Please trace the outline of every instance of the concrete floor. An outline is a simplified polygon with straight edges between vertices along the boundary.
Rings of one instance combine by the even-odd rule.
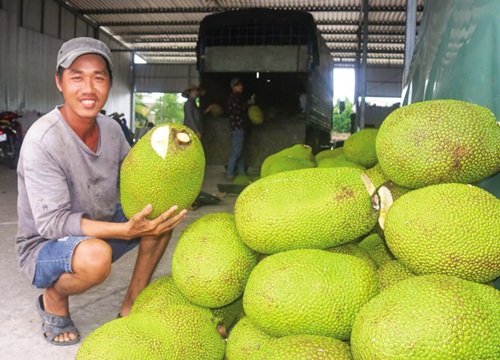
[[[0,360],[35,360],[40,359],[63,360],[74,359],[80,344],[60,347],[49,344],[42,337],[41,322],[36,309],[35,301],[42,290],[35,288],[19,270],[14,250],[17,222],[16,200],[17,196],[17,183],[16,172],[0,165],[0,239],[2,251],[0,253],[0,288],[2,292],[0,303]],[[82,294],[70,298],[70,312],[73,320],[80,332],[82,340],[99,326],[116,318],[131,276],[137,249],[123,257],[113,265],[111,275],[104,283]],[[193,211],[189,211],[186,219],[175,230],[166,252],[152,279],[171,274],[171,258],[180,234],[187,225],[202,215],[212,212],[233,212],[236,195],[218,193],[217,183],[226,183],[223,166],[207,166],[202,191],[219,196],[222,200],[214,205],[204,205]],[[248,169],[252,173],[256,169]]]

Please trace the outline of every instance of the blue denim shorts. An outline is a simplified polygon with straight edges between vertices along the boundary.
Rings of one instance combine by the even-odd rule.
[[[56,240],[48,240],[39,253],[34,278],[32,284],[39,288],[46,288],[52,286],[63,273],[73,273],[71,264],[74,251],[77,245],[81,242],[92,237],[86,236],[69,236]],[[113,239],[104,239],[112,247],[112,262],[114,262],[128,252],[136,247],[140,243],[140,238],[136,238],[131,240]],[[110,222],[126,222],[127,220],[122,210],[121,205],[117,204],[116,212]]]

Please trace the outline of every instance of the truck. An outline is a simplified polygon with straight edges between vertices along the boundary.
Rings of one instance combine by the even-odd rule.
[[[211,104],[217,104],[224,109],[231,90],[230,80],[238,76],[244,84],[244,96],[255,95],[255,103],[265,113],[265,122],[252,127],[245,150],[247,166],[259,166],[266,157],[287,147],[300,143],[311,146],[314,154],[331,146],[331,137],[333,110],[333,60],[326,44],[319,32],[312,15],[305,11],[253,8],[249,9],[227,11],[206,16],[200,23],[196,52],[197,60],[196,65],[205,95],[200,98],[200,106],[204,108]],[[217,117],[205,117],[205,132],[203,139],[208,164],[225,164],[229,155],[231,146],[229,120],[224,115]]]

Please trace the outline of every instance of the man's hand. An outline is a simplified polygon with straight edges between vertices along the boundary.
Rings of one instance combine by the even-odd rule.
[[[184,209],[174,216],[172,215],[178,210],[178,206],[174,206],[153,220],[147,220],[146,217],[152,212],[152,205],[150,204],[143,209],[129,220],[127,224],[129,229],[127,238],[132,238],[146,236],[155,236],[174,229],[186,217],[187,211]]]

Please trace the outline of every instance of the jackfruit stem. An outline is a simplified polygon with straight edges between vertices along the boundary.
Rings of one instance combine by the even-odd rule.
[[[225,339],[226,337],[227,339],[227,331],[224,325],[223,324],[219,324],[217,328],[217,330],[221,336],[221,337]]]
[[[186,145],[190,143],[192,139],[188,132],[184,132],[186,131],[182,131],[177,133],[175,138],[177,142],[181,145]]]

